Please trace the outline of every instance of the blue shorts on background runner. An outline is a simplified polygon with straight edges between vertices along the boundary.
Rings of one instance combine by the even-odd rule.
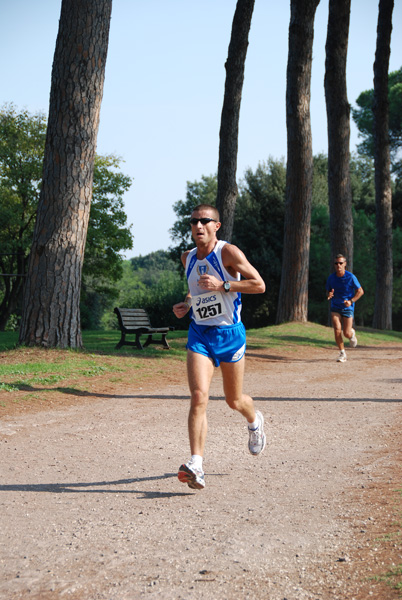
[[[350,308],[346,308],[342,309],[331,309],[331,312],[337,313],[341,315],[343,317],[353,317],[354,315],[354,310]]]
[[[212,358],[215,366],[218,367],[221,361],[228,363],[237,362],[244,356],[246,348],[246,335],[245,328],[242,322],[228,326],[215,326],[197,325],[192,321],[190,324],[188,335],[187,349],[199,354]]]

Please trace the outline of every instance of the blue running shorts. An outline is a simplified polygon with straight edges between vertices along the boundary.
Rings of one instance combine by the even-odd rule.
[[[345,308],[340,310],[336,309],[330,311],[339,314],[343,317],[353,317],[354,315],[354,309],[352,309],[349,307]]]
[[[244,356],[246,348],[246,334],[244,324],[241,322],[234,325],[218,327],[216,326],[196,325],[193,320],[190,324],[188,335],[187,349],[211,358],[217,368],[221,362],[230,363],[237,362]]]

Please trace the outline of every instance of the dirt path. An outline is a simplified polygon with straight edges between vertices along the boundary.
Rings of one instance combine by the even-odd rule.
[[[269,443],[263,455],[255,459],[247,452],[247,432],[242,418],[229,410],[223,400],[219,371],[214,379],[209,410],[209,429],[205,461],[206,489],[196,493],[177,481],[177,467],[189,457],[186,426],[188,397],[183,368],[176,376],[178,383],[165,385],[162,378],[149,389],[133,387],[112,395],[107,393],[83,404],[75,403],[33,413],[11,415],[0,419],[1,467],[0,504],[0,598],[6,600],[26,599],[125,600],[145,598],[178,599],[357,600],[398,598],[396,591],[369,578],[402,561],[401,541],[391,530],[398,513],[396,488],[400,488],[401,441],[402,346],[350,350],[347,364],[335,363],[336,349],[302,350],[298,354],[249,352],[245,387],[265,416]]]

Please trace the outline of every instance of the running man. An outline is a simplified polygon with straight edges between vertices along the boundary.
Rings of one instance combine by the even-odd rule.
[[[193,489],[203,489],[205,485],[203,459],[207,430],[207,408],[209,397],[209,390],[215,367],[221,368],[225,398],[229,407],[241,413],[248,421],[249,437],[248,447],[251,454],[259,455],[265,448],[264,418],[260,411],[256,411],[251,397],[243,393],[243,384],[246,342],[245,328],[241,320],[241,293],[259,294],[265,292],[265,283],[256,269],[249,263],[244,254],[238,247],[217,239],[217,232],[221,225],[218,209],[203,203],[195,208],[190,219],[192,234],[196,247],[184,253],[181,258],[188,281],[188,292],[184,301],[174,305],[173,312],[180,319],[190,312],[191,321],[188,334],[187,353],[187,373],[191,398],[188,423],[191,458],[179,468],[178,479]]]
[[[335,268],[335,272],[330,275],[327,281],[326,287],[327,291],[327,299],[331,301],[331,318],[335,336],[335,340],[340,352],[337,361],[340,362],[346,362],[347,358],[344,346],[343,335],[350,340],[350,346],[353,348],[357,346],[356,332],[353,328],[354,312],[354,307],[355,303],[364,293],[363,289],[354,274],[346,270],[346,258],[341,254],[337,254],[334,264]]]

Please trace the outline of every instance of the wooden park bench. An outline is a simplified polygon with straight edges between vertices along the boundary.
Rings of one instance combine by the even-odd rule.
[[[146,310],[138,308],[120,308],[116,307],[114,311],[117,315],[121,332],[121,339],[115,347],[116,350],[125,345],[135,346],[141,350],[151,344],[159,344],[168,349],[170,348],[166,338],[169,331],[173,331],[175,328],[171,326],[155,328],[151,326],[150,320]],[[126,334],[135,334],[136,338],[135,341],[126,341]],[[146,335],[148,336],[144,344],[141,343],[140,338],[141,335]],[[161,334],[161,339],[153,339],[153,334]]]

